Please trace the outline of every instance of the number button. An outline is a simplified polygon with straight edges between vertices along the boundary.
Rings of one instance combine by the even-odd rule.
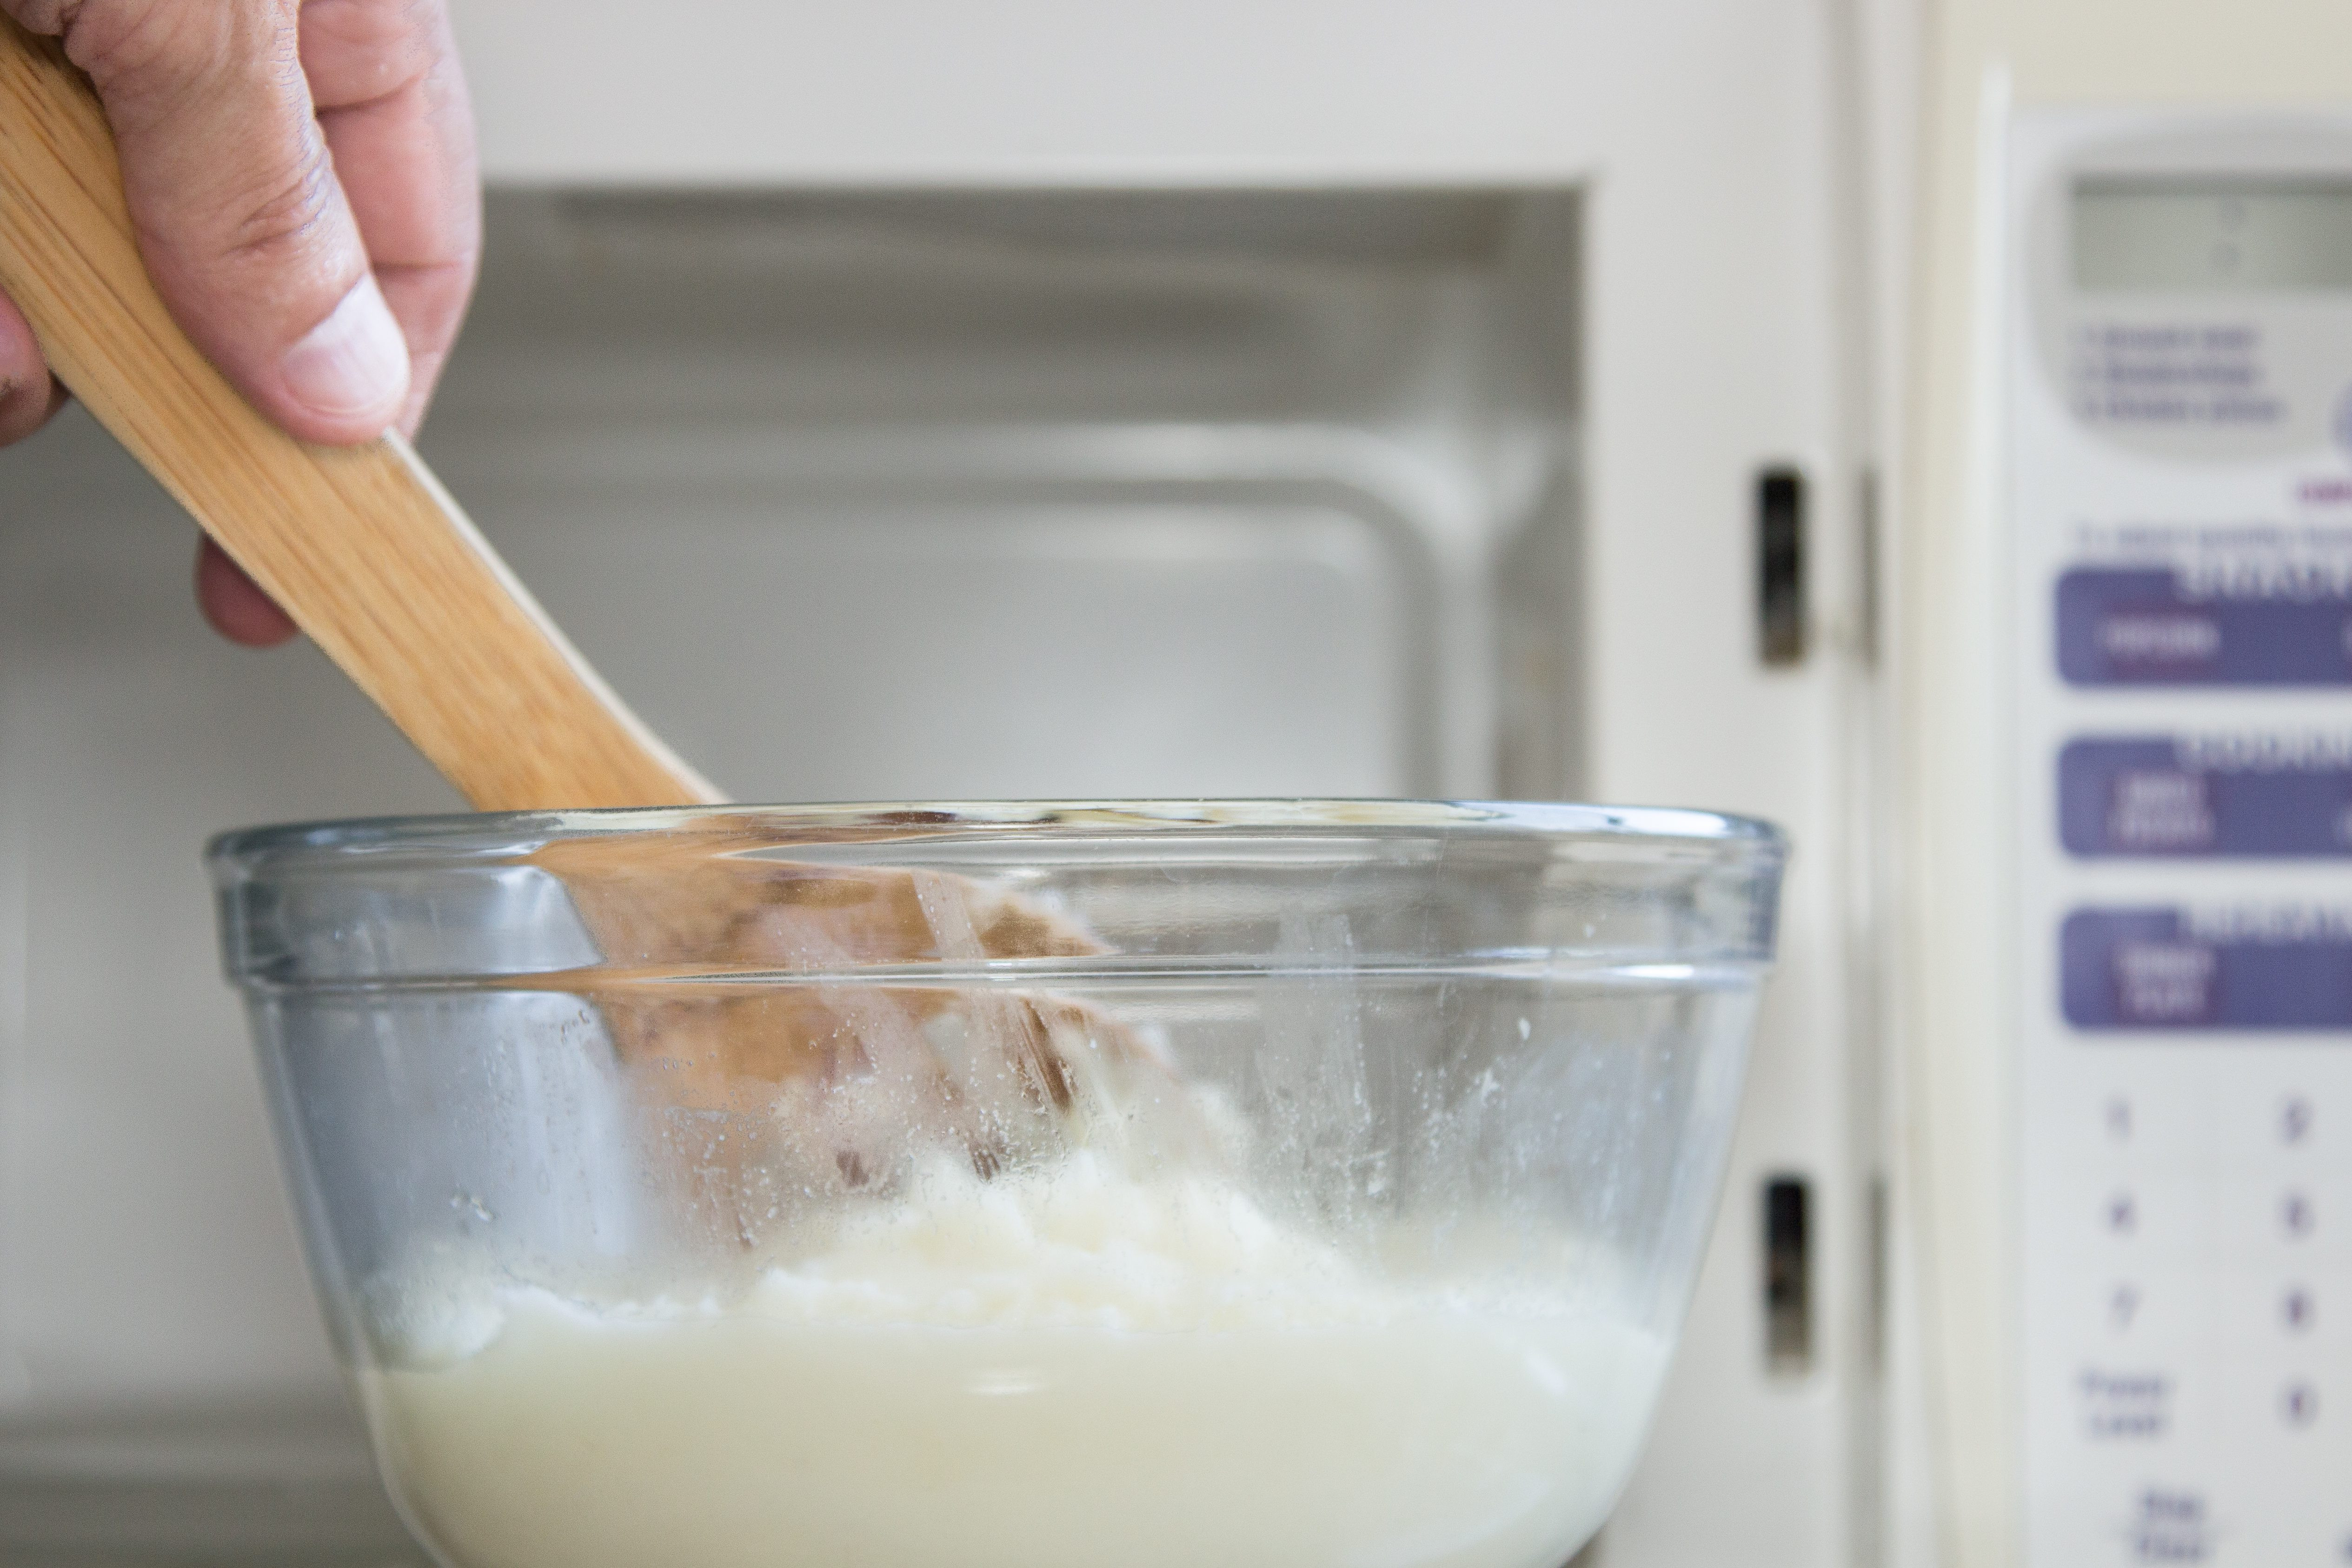
[[[2286,1385],[2282,1394],[2281,1405],[2282,1415],[2288,1426],[2299,1428],[2307,1427],[2316,1421],[2319,1406],[2318,1394],[2315,1386],[2307,1381],[2297,1380]]]
[[[2294,1332],[2305,1332],[2312,1327],[2315,1312],[2315,1303],[2310,1291],[2303,1286],[2290,1287],[2282,1296],[2280,1309],[2282,1321],[2286,1329]]]
[[[2315,1229],[2316,1220],[2315,1209],[2310,1198],[2300,1191],[2290,1191],[2282,1197],[2279,1210],[2282,1226],[2290,1237],[2299,1239],[2309,1236]]]
[[[2104,1225],[2110,1233],[2120,1236],[2136,1235],[2138,1216],[2136,1196],[2127,1191],[2115,1193],[2106,1201],[2104,1211]]]
[[[2294,1093],[2287,1096],[2282,1103],[2279,1119],[2280,1142],[2288,1146],[2302,1145],[2309,1137],[2313,1130],[2315,1112],[2312,1102],[2306,1095]]]
[[[2108,1305],[2111,1326],[2119,1334],[2128,1330],[2135,1320],[2142,1296],[2137,1286],[2125,1283],[2116,1285],[2110,1293]]]
[[[2105,1109],[2105,1126],[2111,1140],[2116,1142],[2130,1142],[2134,1128],[2132,1107],[2128,1099],[2116,1095],[2107,1100]]]

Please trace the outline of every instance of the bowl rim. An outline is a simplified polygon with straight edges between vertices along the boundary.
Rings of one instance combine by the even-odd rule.
[[[1618,841],[1701,847],[1762,863],[1786,860],[1790,846],[1784,831],[1767,820],[1703,809],[1521,801],[1246,797],[761,804],[415,815],[291,822],[226,830],[207,841],[204,859],[219,874],[270,862],[338,860],[367,850],[445,851],[457,856],[509,852],[518,840],[537,841],[629,832],[740,832],[749,817],[768,827],[919,840],[1028,832],[1041,837],[1171,836],[1207,839],[1301,833],[1343,837],[1370,830],[1409,837],[1416,832],[1477,837]]]

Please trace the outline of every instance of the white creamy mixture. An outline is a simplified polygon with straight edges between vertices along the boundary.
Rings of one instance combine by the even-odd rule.
[[[587,1308],[531,1289],[456,1304],[413,1344],[411,1366],[362,1375],[369,1412],[418,1521],[463,1568],[1553,1568],[1598,1524],[1631,1462],[1665,1357],[1654,1336],[1536,1302],[1376,1281],[1326,1247],[1276,1225],[1235,1190],[1204,1178],[1139,1184],[1082,1155],[1048,1175],[981,1182],[941,1166],[904,1204],[846,1227],[819,1257],[771,1271],[742,1298]]]

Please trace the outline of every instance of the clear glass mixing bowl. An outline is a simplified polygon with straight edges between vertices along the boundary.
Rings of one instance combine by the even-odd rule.
[[[1769,826],[1699,813],[1519,805],[1284,802],[806,807],[474,816],[261,828],[211,846],[228,971],[247,996],[317,1287],[394,1496],[417,1535],[452,1568],[1097,1568],[1553,1567],[1598,1527],[1637,1452],[1715,1206],[1759,984],[1771,954],[1783,842]]]

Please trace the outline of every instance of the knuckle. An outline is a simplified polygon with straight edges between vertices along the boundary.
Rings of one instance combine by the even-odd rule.
[[[65,37],[69,56],[89,75],[104,95],[164,93],[281,52],[293,33],[292,0],[48,0],[70,14]]]
[[[5,7],[26,31],[39,36],[58,37],[68,34],[85,0],[15,0]]]
[[[283,171],[278,179],[227,206],[227,226],[220,237],[222,254],[228,261],[272,269],[309,260],[330,236],[338,209],[338,192],[331,167],[323,149],[313,136],[294,165]]]
[[[314,86],[321,87],[320,107],[347,107],[391,97],[435,74],[449,53],[446,11],[439,0],[307,0],[302,15],[302,45],[306,61],[331,62],[323,72],[313,71]]]
[[[60,8],[70,13],[62,32],[69,57],[102,87],[151,75],[185,52],[191,38],[185,17],[168,5],[110,3],[103,0],[60,0]]]
[[[431,58],[440,8],[430,0],[373,0],[370,3],[346,5],[345,11],[352,40],[381,58],[413,73],[421,72]]]

